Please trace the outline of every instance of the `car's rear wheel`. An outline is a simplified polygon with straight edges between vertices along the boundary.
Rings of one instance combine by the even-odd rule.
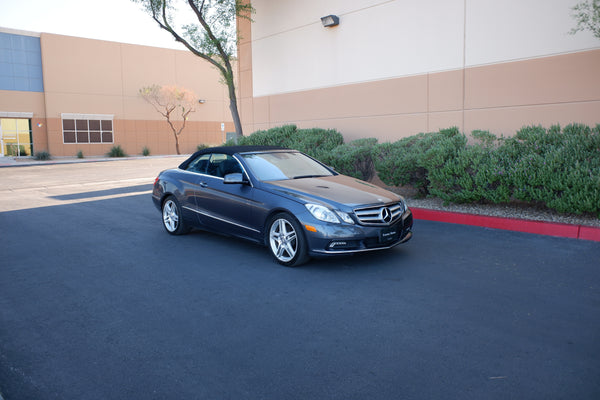
[[[182,217],[181,207],[178,202],[174,196],[169,196],[164,200],[162,207],[162,217],[163,225],[168,233],[175,235],[179,235],[187,233],[189,229],[186,225]]]
[[[309,258],[307,254],[307,246],[305,238],[300,225],[294,217],[287,213],[281,213],[272,217],[268,224],[268,236],[267,241],[271,252],[277,262],[285,266],[294,267],[305,263]]]

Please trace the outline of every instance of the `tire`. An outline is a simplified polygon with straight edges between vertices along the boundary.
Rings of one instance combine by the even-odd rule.
[[[168,196],[163,203],[162,208],[162,219],[163,225],[165,229],[169,234],[176,235],[181,235],[189,232],[189,229],[186,225],[184,220],[183,220],[181,208],[178,202],[174,196]]]
[[[277,262],[282,265],[290,267],[298,266],[306,262],[309,258],[307,254],[307,243],[303,232],[301,226],[294,217],[287,213],[280,213],[273,216],[269,221],[267,225],[267,235],[266,242],[271,253]]]

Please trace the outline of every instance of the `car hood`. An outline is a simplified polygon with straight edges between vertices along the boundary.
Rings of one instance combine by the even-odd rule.
[[[331,204],[345,205],[351,207],[362,205],[384,204],[401,200],[401,196],[364,181],[354,178],[342,175],[331,176],[315,178],[307,178],[286,180],[265,182],[271,190],[294,197],[304,202],[309,202],[317,200]]]

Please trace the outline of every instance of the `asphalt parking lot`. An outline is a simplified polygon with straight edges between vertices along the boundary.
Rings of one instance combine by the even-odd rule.
[[[464,399],[600,399],[600,243],[416,220],[413,240],[390,251],[315,261],[296,269],[280,267],[260,246],[203,232],[175,238],[165,233],[150,197],[151,184],[159,170],[179,164],[182,158],[156,158],[96,163],[0,168],[0,392],[5,400],[38,399]]]

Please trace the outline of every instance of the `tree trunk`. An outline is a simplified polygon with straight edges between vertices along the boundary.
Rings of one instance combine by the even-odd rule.
[[[178,155],[182,154],[180,152],[179,142],[178,139],[178,135],[174,133],[175,142],[176,146],[176,151],[177,155]]]
[[[243,132],[241,124],[241,122],[238,110],[236,101],[230,99],[230,108],[233,120],[236,133],[237,137],[239,137],[243,136]]]
[[[230,109],[237,137],[243,136],[243,131],[241,121],[237,104],[237,100],[235,92],[235,87],[232,81],[228,83],[230,103]]]

